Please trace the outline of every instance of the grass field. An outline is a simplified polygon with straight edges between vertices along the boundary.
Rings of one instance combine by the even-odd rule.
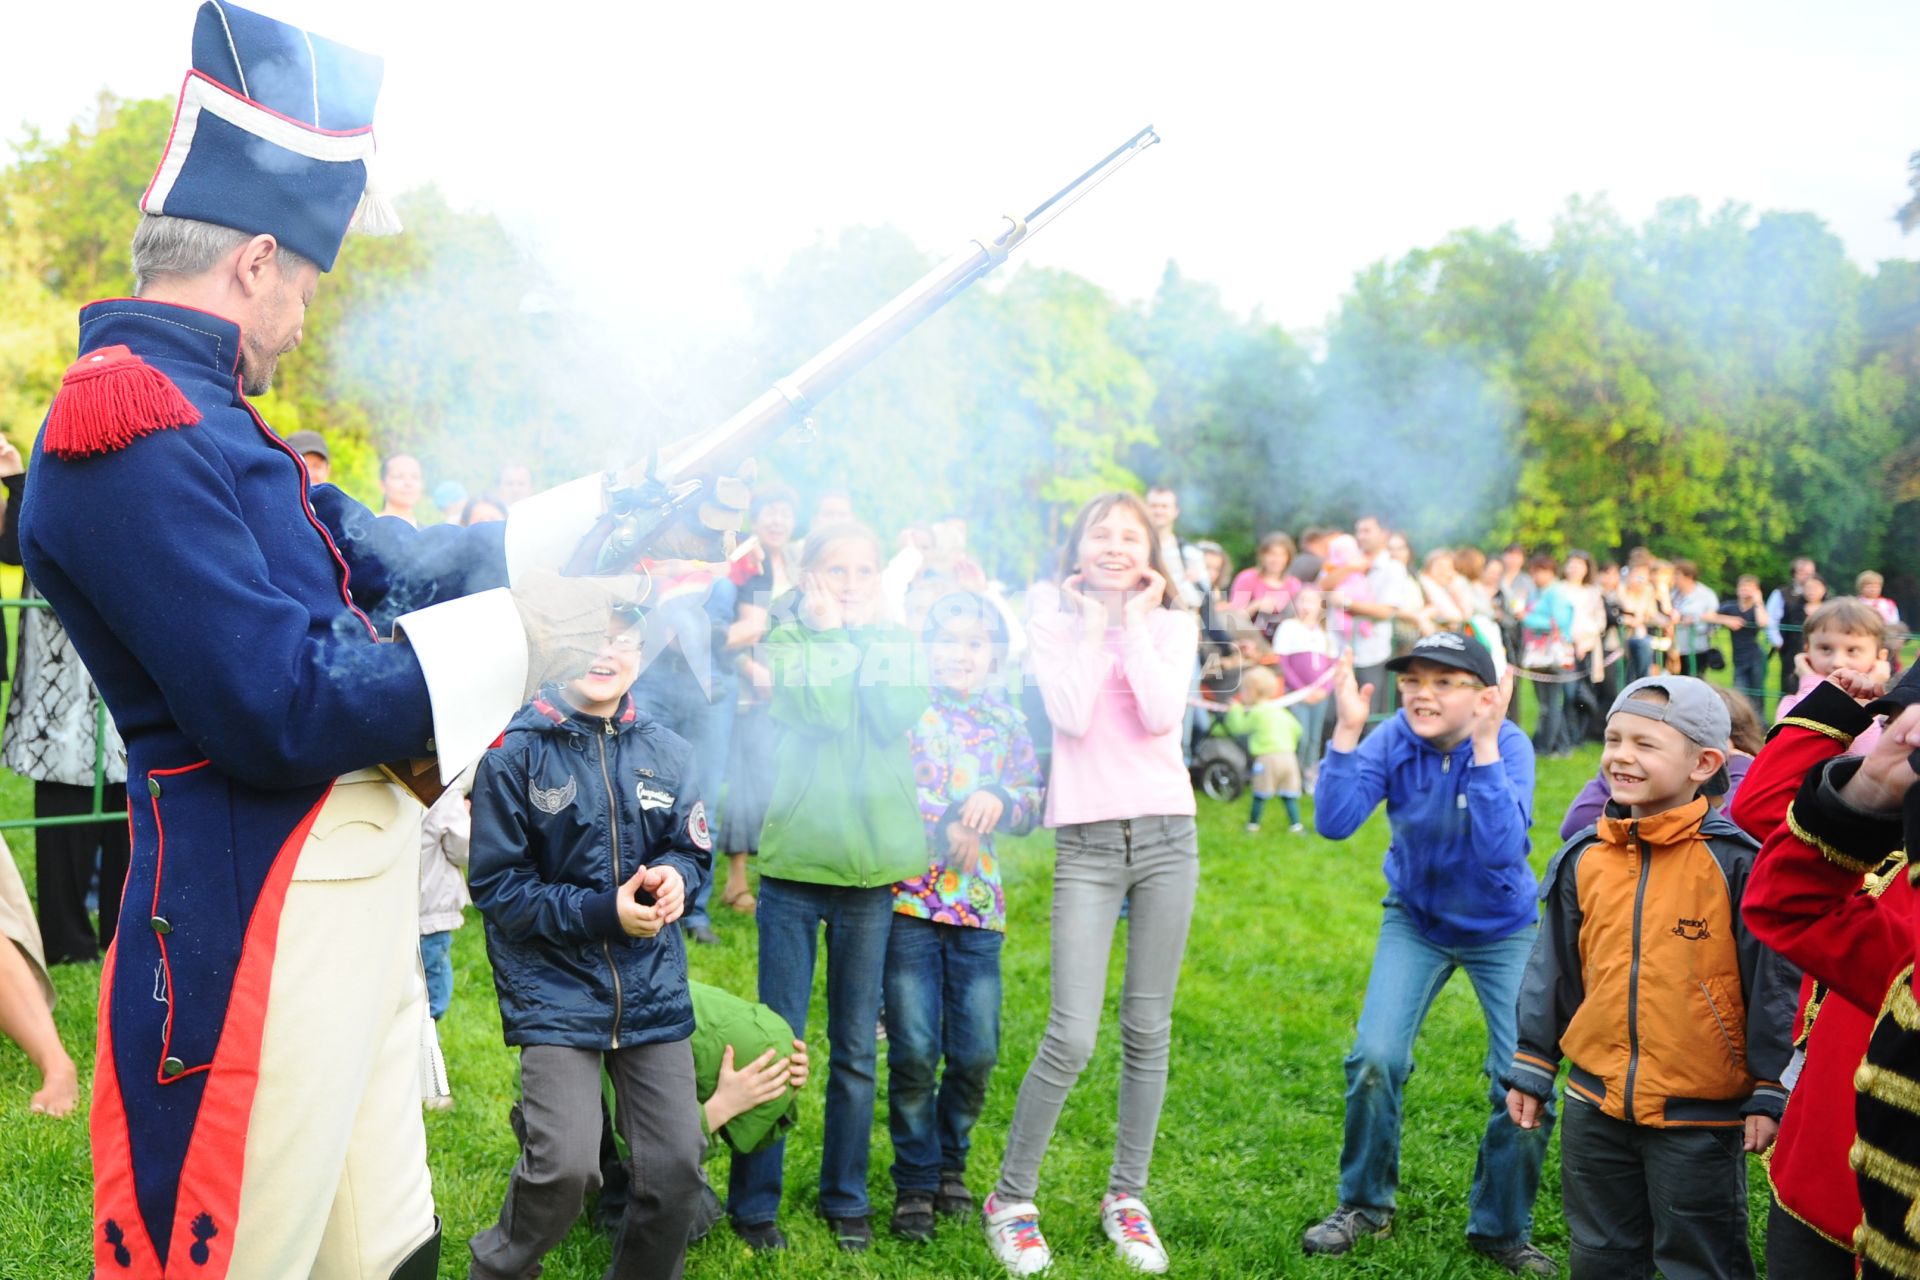
[[[1417,1048],[1418,1067],[1408,1087],[1400,1209],[1391,1241],[1365,1244],[1344,1260],[1303,1258],[1298,1234],[1333,1205],[1342,1118],[1343,1065],[1366,981],[1384,884],[1379,868],[1387,830],[1379,816],[1345,844],[1289,834],[1271,819],[1258,836],[1243,832],[1244,806],[1201,802],[1202,877],[1196,920],[1176,1009],[1172,1077],[1148,1195],[1180,1276],[1460,1278],[1503,1274],[1464,1247],[1468,1183],[1485,1115],[1482,1026],[1470,985],[1459,975],[1441,995]],[[437,1203],[446,1223],[442,1275],[465,1276],[465,1239],[493,1220],[515,1152],[505,1116],[513,1087],[512,1057],[502,1044],[480,928],[471,916],[456,938],[457,991],[443,1031],[457,1109],[426,1118]],[[84,1111],[60,1122],[27,1113],[34,1074],[17,1047],[0,1043],[0,1277],[76,1277],[88,1272],[89,1182]],[[945,1224],[933,1244],[909,1247],[883,1235],[867,1257],[842,1256],[812,1212],[819,1154],[818,1087],[789,1150],[785,1227],[794,1247],[786,1256],[752,1258],[724,1226],[692,1250],[687,1273],[700,1278],[802,1275],[989,1277],[999,1274],[974,1224]],[[1110,1153],[1120,1045],[1111,1000],[1099,1048],[1065,1113],[1043,1173],[1040,1205],[1060,1276],[1124,1276],[1097,1223]],[[1017,1087],[1044,1028],[1047,993],[1051,840],[1042,833],[1007,850],[1012,927],[1005,955],[1004,1051],[976,1137],[970,1180],[979,1196],[991,1187]],[[755,940],[751,922],[721,910],[722,946],[693,950],[694,976],[742,992],[754,991]],[[1553,852],[1560,813],[1598,763],[1591,746],[1568,761],[1542,761],[1534,841],[1536,867]],[[98,965],[58,969],[58,1023],[86,1078],[90,1075]],[[599,1277],[609,1249],[582,1224],[547,1260],[554,1280]],[[1551,1254],[1565,1258],[1555,1144],[1540,1197],[1535,1240]],[[874,1128],[871,1189],[879,1227],[892,1204],[884,1113]],[[0,815],[29,812],[27,786],[8,774],[0,779]],[[825,1064],[823,1008],[818,986],[809,1038],[817,1063]],[[31,834],[14,832],[12,850],[31,883]],[[1764,1215],[1764,1172],[1751,1165],[1756,1226]],[[708,1172],[723,1185],[726,1155],[717,1153]],[[1118,947],[1109,994],[1119,990]]]

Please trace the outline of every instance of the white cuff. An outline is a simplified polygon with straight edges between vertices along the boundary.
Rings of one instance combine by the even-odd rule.
[[[395,631],[404,632],[423,670],[429,691],[434,727],[434,744],[442,784],[449,783],[488,749],[520,707],[528,671],[528,657],[524,626],[508,589],[498,588],[458,598],[401,616],[395,623]]]
[[[596,473],[550,488],[514,503],[508,514],[505,533],[505,554],[510,582],[517,582],[528,570],[543,569],[560,573],[602,514],[605,506],[603,477]]]

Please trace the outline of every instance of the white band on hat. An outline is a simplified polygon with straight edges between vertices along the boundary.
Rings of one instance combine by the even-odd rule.
[[[369,160],[376,153],[372,127],[340,132],[322,130],[284,116],[242,96],[200,72],[191,71],[183,85],[171,135],[156,174],[140,203],[142,211],[151,214],[164,214],[166,200],[185,165],[202,111],[277,147],[312,160],[335,163]]]

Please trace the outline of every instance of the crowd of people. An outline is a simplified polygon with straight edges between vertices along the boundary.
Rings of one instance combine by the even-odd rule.
[[[794,1099],[814,1082],[806,1030],[823,932],[827,1051],[815,1213],[848,1252],[869,1248],[878,1043],[887,1040],[892,1235],[924,1243],[941,1215],[975,1217],[987,1252],[1017,1276],[1051,1268],[1036,1197],[1051,1142],[1095,1048],[1114,945],[1125,945],[1114,1154],[1093,1218],[1127,1267],[1164,1273],[1174,1257],[1146,1202],[1201,865],[1193,768],[1214,733],[1245,733],[1256,829],[1277,797],[1293,828],[1344,841],[1384,808],[1386,898],[1347,1073],[1337,1192],[1299,1247],[1330,1256],[1392,1231],[1412,1048],[1442,986],[1466,969],[1488,1027],[1486,1116],[1464,1228],[1470,1248],[1515,1275],[1558,1272],[1531,1232],[1550,1129],[1559,1125],[1569,1270],[1577,1277],[1749,1277],[1747,1156],[1771,1150],[1768,1268],[1777,1277],[1920,1276],[1920,1022],[1909,832],[1920,828],[1920,676],[1895,681],[1897,616],[1873,574],[1834,599],[1808,563],[1768,599],[1752,578],[1722,597],[1686,563],[1440,551],[1421,557],[1381,520],[1263,540],[1251,569],[1182,536],[1171,489],[1091,499],[1024,594],[992,583],[953,516],[880,538],[844,493],[817,500],[706,473],[692,501],[632,540],[621,495],[647,471],[586,475],[540,492],[514,467],[484,496],[435,485],[443,526],[421,527],[427,480],[417,458],[386,459],[378,512],[331,483],[325,438],[277,435],[258,410],[349,230],[393,233],[399,219],[367,177],[380,60],[230,3],[201,5],[176,119],[132,240],[133,295],[91,303],[28,463],[0,448],[10,503],[2,546],[47,604],[21,626],[2,755],[35,781],[41,924],[7,855],[0,873],[0,1026],[42,1069],[35,1111],[72,1112],[80,1083],[52,1022],[46,963],[104,958],[92,1070],[92,1260],[101,1276],[437,1277],[441,1250],[421,1111],[452,1096],[434,1025],[454,995],[449,936],[476,907],[519,1091],[499,1219],[466,1241],[472,1277],[532,1277],[598,1188],[616,1276],[678,1278],[691,1241],[723,1219],[751,1250],[781,1251]],[[998,841],[1043,824],[1053,835],[1049,1017],[1019,1085],[992,1188],[976,1203],[968,1157],[1000,1054],[1001,945],[1010,917]],[[1534,874],[1535,765],[1599,727],[1600,772],[1561,818],[1566,844]],[[755,917],[758,1000],[691,982],[688,951],[715,939],[714,886],[724,909]],[[1764,635],[1796,687],[1763,745]],[[1718,657],[1714,628],[1731,631],[1738,690],[1698,678]],[[120,784],[129,792],[125,828],[74,810]],[[703,1154],[716,1140],[733,1149],[725,1202],[704,1180]],[[1540,701],[1533,740],[1514,721],[1522,678]]]
[[[645,621],[616,613],[587,672],[540,691],[493,750],[428,809],[421,837],[420,947],[434,1022],[452,999],[451,937],[470,901],[484,919],[508,1043],[521,1047],[520,1144],[500,1221],[472,1241],[474,1276],[528,1275],[599,1183],[620,1274],[656,1274],[659,1241],[687,1222],[695,1239],[725,1214],[751,1248],[779,1250],[785,1132],[810,1070],[804,1039],[820,929],[827,935],[827,1089],[817,1210],[849,1250],[871,1240],[866,1178],[879,1043],[887,1044],[895,1236],[928,1240],[939,1217],[978,1214],[993,1253],[1016,1275],[1051,1264],[1034,1197],[1052,1130],[1092,1051],[1117,922],[1128,921],[1120,1123],[1100,1220],[1123,1260],[1151,1272],[1169,1264],[1143,1195],[1167,1078],[1172,1004],[1199,879],[1192,753],[1214,731],[1245,737],[1253,760],[1250,832],[1277,796],[1290,828],[1345,840],[1384,802],[1391,827],[1388,898],[1351,1056],[1337,1208],[1302,1237],[1307,1253],[1338,1254],[1390,1228],[1412,1045],[1441,984],[1465,968],[1487,1017],[1489,1118],[1473,1180],[1468,1242],[1515,1274],[1556,1272],[1529,1235],[1560,1058],[1570,1058],[1563,1178],[1576,1276],[1651,1258],[1668,1277],[1752,1274],[1744,1238],[1745,1152],[1767,1149],[1794,1074],[1793,972],[1742,925],[1738,887],[1753,876],[1754,841],[1726,816],[1761,742],[1762,634],[1781,663],[1782,719],[1828,676],[1885,689],[1897,615],[1864,574],[1861,597],[1830,599],[1808,560],[1767,600],[1751,575],[1721,600],[1687,563],[1441,550],[1420,559],[1379,520],[1261,538],[1254,564],[1236,573],[1218,543],[1182,539],[1175,493],[1107,494],[1078,513],[1057,565],[1012,597],[970,555],[963,517],[908,528],[888,549],[839,491],[822,495],[804,519],[793,491],[769,484],[752,497],[743,545],[727,563],[665,563]],[[1620,1101],[1619,1018],[1634,996],[1581,950],[1592,917],[1619,914],[1618,844],[1660,829],[1661,867],[1712,860],[1732,895],[1670,889],[1678,937],[1720,940],[1694,957],[1703,999],[1662,1010],[1676,1040],[1708,1012],[1731,1053],[1708,1080],[1683,1059],[1646,1063],[1640,1102]],[[994,1190],[977,1208],[966,1178],[970,1138],[999,1055],[1000,954],[1008,913],[994,843],[1043,823],[1055,830],[1052,1003],[1045,1036],[1023,1080]],[[39,943],[47,962],[95,959],[94,937],[69,938],[96,883],[101,950],[117,919],[113,839],[85,826],[42,833]],[[1604,740],[1601,770],[1566,813],[1538,927],[1529,840],[1537,756],[1569,754],[1587,716]],[[35,734],[25,716],[93,712],[84,668],[36,704],[33,673],[62,649],[58,621],[42,610],[24,627],[4,750],[11,763]],[[687,981],[683,946],[715,943],[714,889],[727,911],[757,918],[758,1004]],[[48,1024],[6,1028],[48,1064],[36,1107],[59,1115],[75,1102],[75,1076]],[[1770,1237],[1802,1267],[1835,1239],[1787,1204],[1784,1187]],[[735,1148],[725,1205],[704,1182],[698,1122]],[[1705,685],[1712,626],[1734,633],[1734,687]],[[404,518],[419,468],[403,457],[384,467],[389,514]],[[426,1106],[451,1105],[448,1070],[430,1034],[421,1071]],[[326,441],[308,432],[290,439],[316,486],[328,480]],[[1531,742],[1518,728],[1514,688],[1532,680],[1540,706]],[[503,499],[467,502],[468,524],[504,517]],[[603,825],[633,831],[604,870]],[[609,986],[582,960],[611,939]],[[620,1105],[599,1105],[603,1057]],[[77,764],[41,787],[84,787]],[[1695,1211],[1726,1229],[1682,1226]],[[629,802],[610,779],[640,779]]]

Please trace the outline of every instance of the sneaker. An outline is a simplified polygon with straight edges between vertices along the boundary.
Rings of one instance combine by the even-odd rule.
[[[1292,834],[1303,834],[1305,829],[1302,823],[1296,822],[1289,825],[1289,832]]]
[[[889,1225],[889,1232],[897,1238],[917,1243],[931,1240],[935,1232],[934,1197],[932,1193],[915,1191],[897,1192],[895,1206]]]
[[[702,945],[718,945],[721,941],[709,924],[701,923],[689,926],[687,930],[688,936],[692,942]]]
[[[1510,1273],[1518,1275],[1553,1276],[1558,1274],[1558,1265],[1550,1256],[1531,1244],[1524,1242],[1508,1248],[1490,1248],[1470,1239],[1469,1244],[1477,1252],[1501,1265]]]
[[[736,1221],[732,1224],[736,1234],[754,1254],[787,1250],[789,1246],[786,1237],[774,1221],[750,1224]]]
[[[865,1253],[872,1243],[871,1227],[867,1216],[857,1216],[844,1218],[827,1218],[828,1224],[834,1229],[838,1246],[843,1251],[854,1253]]]
[[[956,1171],[944,1171],[941,1176],[940,1187],[933,1200],[935,1214],[948,1217],[970,1217],[976,1207],[973,1198],[965,1183],[963,1174]]]
[[[1037,1207],[1031,1202],[1002,1202],[996,1193],[989,1196],[982,1207],[983,1224],[989,1245],[995,1257],[1015,1276],[1037,1275],[1048,1270],[1052,1261],[1050,1250],[1038,1226]]]
[[[1302,1250],[1308,1254],[1340,1255],[1349,1251],[1358,1239],[1365,1237],[1384,1239],[1390,1237],[1392,1214],[1390,1210],[1377,1215],[1353,1206],[1343,1205],[1322,1221],[1306,1231],[1302,1239]]]
[[[1112,1240],[1121,1259],[1135,1270],[1151,1273],[1164,1273],[1168,1268],[1168,1255],[1153,1225],[1150,1214],[1143,1202],[1134,1196],[1110,1194],[1101,1201],[1102,1224],[1108,1238]]]
[[[1258,822],[1250,821],[1245,824],[1244,830],[1249,833],[1257,833],[1260,829],[1260,825]]]

